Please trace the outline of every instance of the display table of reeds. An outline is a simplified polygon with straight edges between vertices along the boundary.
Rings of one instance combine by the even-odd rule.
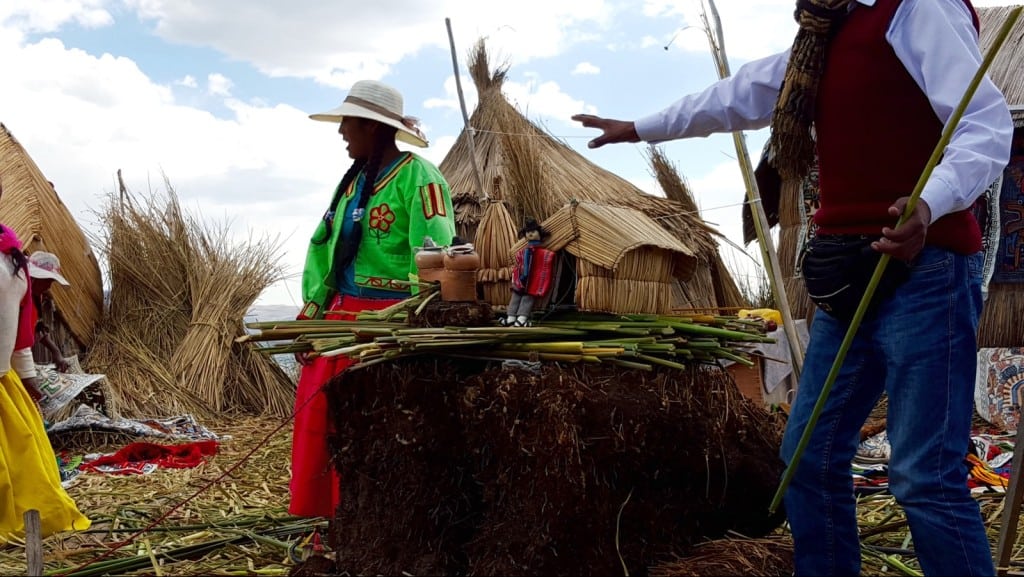
[[[720,537],[730,530],[754,537],[769,533],[782,519],[766,513],[783,467],[778,456],[784,418],[744,399],[716,360],[749,361],[744,348],[767,339],[759,322],[719,316],[652,316],[576,315],[547,318],[530,327],[472,326],[410,327],[410,319],[442,304],[422,297],[389,310],[364,314],[355,321],[307,321],[253,324],[253,339],[279,342],[265,352],[299,352],[351,356],[358,364],[326,384],[333,426],[333,458],[342,478],[342,503],[331,526],[332,571],[356,574],[584,574],[639,573],[704,538]]]

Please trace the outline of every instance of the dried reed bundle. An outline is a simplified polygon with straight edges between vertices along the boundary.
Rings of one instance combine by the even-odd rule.
[[[1016,24],[988,71],[988,75],[1001,90],[1011,105],[1019,105],[1024,103],[1024,77],[1021,73],[1021,62],[1024,62],[1024,19],[1020,19]],[[980,23],[980,35],[979,42],[982,53],[987,53],[996,38],[1000,28],[1015,7],[1008,5],[993,7],[979,7],[977,11]]]
[[[620,314],[663,314],[669,312],[673,304],[673,284],[654,281],[626,280],[595,276],[582,276],[577,280],[576,297],[577,307],[582,311],[605,312]]]
[[[495,199],[488,202],[475,237],[475,246],[480,258],[480,268],[478,272],[478,281],[482,285],[485,302],[495,306],[507,305],[511,297],[510,283],[512,263],[510,255],[517,238],[517,228],[503,201]]]
[[[777,576],[781,577],[791,575],[793,570],[793,545],[790,537],[780,538],[750,539],[724,539],[707,542],[696,546],[689,555],[651,567],[649,573],[650,577],[687,577],[739,575]]]
[[[110,307],[89,360],[89,370],[107,374],[117,403],[126,416],[160,416],[189,413],[204,419],[226,412],[287,415],[294,400],[294,385],[274,361],[233,345],[233,340],[244,334],[243,319],[249,307],[266,287],[282,277],[273,241],[261,240],[236,245],[230,241],[227,227],[215,228],[183,213],[172,187],[166,182],[166,195],[154,195],[143,202],[125,192],[121,199],[111,198],[100,217],[106,224],[105,236],[95,242],[105,250],[111,282]]]
[[[988,297],[983,312],[979,327],[978,343],[980,347],[992,348],[1005,347],[1019,347],[1024,340],[1022,333],[1024,329],[1024,307],[1020,306],[1024,298],[1024,285],[1000,283],[990,285]]]
[[[498,117],[498,125],[502,133],[502,148],[507,178],[506,185],[506,196],[512,205],[518,208],[515,213],[518,222],[522,222],[531,217],[540,222],[561,208],[561,202],[548,192],[546,159],[541,155],[539,141],[535,138],[524,138],[517,131],[524,129],[521,123],[522,117],[513,107],[504,107]]]

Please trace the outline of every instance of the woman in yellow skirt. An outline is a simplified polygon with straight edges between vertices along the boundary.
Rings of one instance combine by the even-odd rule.
[[[91,521],[83,515],[62,487],[56,457],[47,437],[38,407],[20,379],[34,376],[35,368],[31,353],[34,318],[29,290],[27,260],[13,231],[0,223],[0,545],[24,535],[24,513],[32,509],[39,511],[43,536],[62,531],[88,529]]]

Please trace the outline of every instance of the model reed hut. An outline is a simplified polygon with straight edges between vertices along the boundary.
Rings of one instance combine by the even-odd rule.
[[[469,69],[478,93],[478,103],[470,119],[474,132],[475,151],[471,151],[468,134],[462,133],[440,166],[452,189],[459,235],[475,240],[483,262],[479,278],[486,301],[498,307],[508,303],[509,262],[507,249],[517,241],[516,231],[528,216],[543,222],[574,200],[635,211],[643,214],[690,252],[695,260],[689,277],[683,282],[673,280],[671,308],[699,307],[704,308],[746,306],[733,280],[721,263],[714,231],[703,222],[697,212],[675,200],[648,194],[624,179],[594,164],[526,118],[501,92],[507,67],[491,68],[484,43],[480,40],[470,54]],[[478,190],[470,155],[475,153],[485,191]]]
[[[0,221],[13,229],[22,241],[26,252],[43,251],[54,253],[60,260],[63,274],[70,286],[55,286],[50,290],[52,306],[45,306],[41,312],[41,318],[52,327],[55,341],[65,353],[83,355],[91,345],[103,312],[103,288],[100,268],[86,236],[59,197],[53,184],[47,179],[22,145],[4,125],[0,123],[0,184],[3,188],[3,195],[0,201]],[[50,362],[46,349],[35,352],[37,362]]]
[[[578,310],[592,312],[664,314],[670,312],[673,304],[673,286],[676,280],[684,282],[693,276],[697,263],[695,251],[682,243],[642,212],[632,209],[585,202],[572,202],[541,223],[550,236],[545,242],[546,247],[562,254],[562,269],[571,274],[559,274],[557,283],[566,283],[569,287],[555,286],[555,294],[572,289],[575,306]],[[511,247],[513,252],[525,245],[524,240]]]

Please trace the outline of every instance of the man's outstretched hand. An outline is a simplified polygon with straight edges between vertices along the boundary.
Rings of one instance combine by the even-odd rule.
[[[585,128],[596,128],[602,131],[602,134],[588,143],[588,148],[598,148],[606,144],[626,142],[641,142],[633,122],[603,118],[588,114],[578,114],[571,117],[575,121],[580,122]]]

